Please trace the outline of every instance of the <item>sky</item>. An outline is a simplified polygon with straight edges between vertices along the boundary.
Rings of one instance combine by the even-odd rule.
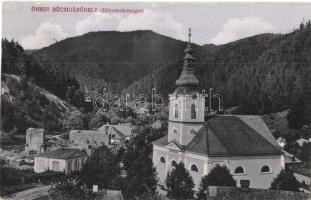
[[[18,42],[26,49],[36,49],[48,46],[63,39],[80,35],[92,31],[100,31],[114,30],[121,31],[144,30],[152,30],[157,33],[181,40],[187,40],[188,27],[191,27],[192,33],[191,41],[201,45],[208,44],[223,44],[254,35],[265,33],[285,33],[290,32],[302,22],[311,19],[311,3],[252,3],[248,2],[240,3],[217,3],[213,2],[197,3],[113,3],[104,2],[102,3],[46,2],[36,3],[28,2],[4,2],[2,8],[2,38],[13,39]],[[104,13],[98,12],[94,13],[80,12],[76,13],[68,12],[51,12],[52,7],[69,7],[114,8],[139,9],[143,9],[143,13]],[[32,12],[33,7],[50,7],[50,12]]]

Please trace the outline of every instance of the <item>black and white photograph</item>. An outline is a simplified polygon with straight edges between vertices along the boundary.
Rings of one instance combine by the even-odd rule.
[[[155,2],[20,1],[2,1],[2,13],[1,48],[0,165],[0,199],[9,200],[309,200],[311,183],[311,2],[171,2]]]

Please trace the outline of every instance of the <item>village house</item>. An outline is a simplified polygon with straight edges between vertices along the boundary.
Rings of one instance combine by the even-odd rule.
[[[34,171],[35,173],[39,173],[47,171],[50,171],[63,172],[67,174],[70,172],[76,171],[80,171],[87,160],[88,156],[84,151],[77,149],[65,149],[61,148],[56,150],[44,153],[41,154],[35,157]]]
[[[109,146],[110,145],[117,145],[120,147],[124,146],[132,139],[135,134],[134,128],[129,124],[123,124],[121,123],[117,125],[105,124],[100,127],[99,127],[97,131],[102,132],[103,132],[109,136],[110,140]]]
[[[120,147],[124,147],[132,138],[134,135],[134,131],[133,127],[129,124],[124,124],[112,125],[107,123],[103,125],[96,130],[74,130],[70,131],[69,138],[70,146],[74,148],[83,149],[87,150],[88,154],[92,153],[90,150],[102,145],[106,145],[110,148],[114,148],[117,151]]]
[[[287,167],[295,166],[303,164],[304,163],[295,156],[296,155],[291,154],[284,150],[280,150],[284,153],[283,154],[286,168]]]
[[[28,128],[26,131],[26,137],[25,152],[30,153],[28,152],[33,151],[37,153],[43,153],[44,151],[44,147],[43,147],[44,142],[45,130],[40,128]]]
[[[261,188],[265,189],[269,188],[272,181],[284,167],[284,159],[280,147],[275,140],[270,131],[260,116],[225,115],[211,116],[209,120],[205,120],[205,96],[198,93],[199,82],[195,75],[193,65],[195,59],[193,56],[193,50],[190,43],[190,33],[189,36],[189,42],[185,52],[183,69],[180,77],[176,82],[177,87],[174,93],[169,95],[169,108],[168,135],[154,142],[153,143],[153,162],[158,174],[159,179],[159,183],[164,185],[167,173],[171,171],[177,163],[183,162],[190,173],[194,181],[196,191],[198,188],[202,177],[208,174],[212,168],[218,164],[227,166],[239,186],[241,180],[249,182],[251,188]]]
[[[69,141],[72,146],[73,147],[83,149],[89,149],[102,145],[102,144],[107,145],[109,144],[109,135],[101,131],[81,130],[71,130],[69,136]]]

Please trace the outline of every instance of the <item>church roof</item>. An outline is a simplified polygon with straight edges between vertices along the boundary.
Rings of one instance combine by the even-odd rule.
[[[88,155],[83,151],[78,149],[65,149],[61,148],[63,149],[59,149],[48,152],[43,153],[37,156],[37,157],[41,157],[57,159],[68,159],[76,157],[83,157]]]
[[[282,154],[279,147],[270,132],[265,130],[265,124],[262,119],[258,116],[216,116],[205,123],[205,125],[199,130],[194,138],[183,150],[190,152],[211,156],[245,156],[268,155],[278,155]],[[167,136],[154,142],[154,144],[164,146],[168,145],[168,140]]]
[[[185,50],[184,49],[185,54],[184,59],[183,68],[182,72],[180,76],[176,81],[176,84],[177,88],[175,92],[178,93],[186,93],[188,92],[188,88],[191,88],[191,90],[196,89],[199,85],[199,80],[196,78],[194,68],[194,61],[196,60],[193,56],[193,47],[192,49],[190,40],[191,34],[191,29],[189,29],[189,35],[188,33],[189,38],[189,41],[187,46]]]

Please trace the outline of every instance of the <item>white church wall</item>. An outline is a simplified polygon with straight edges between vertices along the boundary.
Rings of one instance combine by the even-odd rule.
[[[230,170],[230,173],[234,175],[234,178],[237,182],[237,186],[240,186],[240,180],[250,180],[250,188],[257,188],[268,189],[270,186],[273,179],[278,175],[282,168],[284,160],[283,160],[281,155],[279,156],[263,156],[241,157],[209,157],[209,161],[210,171],[211,167],[216,165],[218,163],[221,165],[225,164]],[[244,173],[240,174],[234,174],[234,172],[237,167],[241,167],[244,169]],[[270,168],[270,172],[261,172],[262,167],[266,165]]]
[[[185,158],[183,162],[185,163],[185,167],[189,172],[193,179],[195,186],[195,190],[198,190],[200,185],[201,180],[203,176],[207,175],[208,167],[208,158],[206,157],[193,154],[186,153],[185,156]],[[191,169],[192,165],[194,165],[196,166],[198,170],[197,172],[192,170]]]
[[[279,173],[283,167],[284,160],[281,155],[279,156],[263,156],[241,157],[209,157],[188,152],[184,153],[179,152],[175,152],[158,146],[154,146],[153,159],[154,164],[157,170],[159,182],[164,185],[167,174],[167,172],[172,170],[171,161],[174,160],[178,163],[181,161],[185,164],[185,168],[188,170],[192,177],[195,184],[195,189],[198,189],[202,177],[210,172],[210,170],[218,164],[222,165],[226,165],[229,169],[234,178],[237,182],[237,186],[240,187],[240,180],[250,180],[250,188],[257,188],[268,189],[270,186],[272,181]],[[237,167],[241,167],[245,170],[243,174],[234,174],[234,172]],[[270,168],[270,172],[261,172],[262,167],[266,165]],[[198,168],[198,172],[195,172],[190,169],[193,164]],[[165,158],[166,164],[160,162],[161,157]]]
[[[167,176],[167,173],[173,169],[172,162],[172,161],[176,161],[176,163],[180,163],[179,162],[184,160],[183,156],[181,152],[173,151],[168,149],[155,146],[154,145],[153,158],[153,162],[158,174],[160,184],[164,184]],[[165,160],[165,164],[161,162],[161,158],[162,156]]]
[[[184,123],[174,122],[169,122],[168,129],[169,132],[168,137],[168,142],[175,140],[181,144],[183,145],[187,145],[196,135],[196,131],[197,133],[203,126],[203,124]]]
[[[207,157],[201,156],[196,156],[192,154],[184,153],[176,151],[174,151],[156,146],[154,146],[153,157],[153,162],[158,174],[160,184],[164,184],[166,178],[169,171],[173,170],[172,161],[174,160],[178,164],[179,162],[183,162],[185,166],[185,167],[189,172],[192,177],[197,189],[198,189],[200,182],[202,177],[207,174],[208,166],[208,161]],[[191,166],[195,164],[198,169],[198,172],[192,171],[191,170]],[[165,158],[165,163],[161,163],[161,157]]]

